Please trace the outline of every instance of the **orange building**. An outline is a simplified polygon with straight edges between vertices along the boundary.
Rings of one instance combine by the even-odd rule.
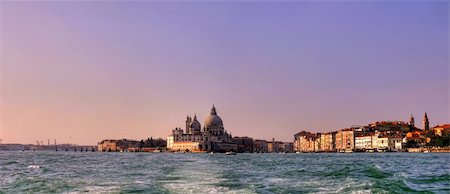
[[[414,140],[415,141],[421,143],[425,142],[426,140],[425,132],[419,130],[415,130],[417,131],[414,131],[406,133],[406,141]]]
[[[450,134],[450,124],[443,124],[445,125],[440,125],[433,127],[432,131],[433,131],[435,135],[440,136],[441,136],[445,135]]]
[[[336,150],[342,152],[351,152],[354,150],[355,146],[355,138],[354,131],[351,129],[342,129],[341,131],[340,129],[336,135]]]

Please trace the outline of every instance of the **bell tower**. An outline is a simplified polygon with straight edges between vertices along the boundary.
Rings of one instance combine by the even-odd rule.
[[[409,123],[411,127],[411,129],[414,129],[415,127],[415,120],[412,114],[411,114]]]
[[[423,120],[423,123],[424,131],[428,132],[429,130],[429,122],[428,117],[426,112],[425,112]]]
[[[193,133],[192,132],[191,128],[190,127],[190,126],[192,122],[192,118],[189,116],[187,116],[186,119],[186,126],[185,130],[186,128],[186,133],[189,134]]]

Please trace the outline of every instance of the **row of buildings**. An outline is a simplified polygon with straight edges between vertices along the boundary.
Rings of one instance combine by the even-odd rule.
[[[97,146],[97,150],[101,152],[149,152],[162,151],[166,146],[166,142],[165,140],[160,138],[158,139],[149,138],[146,140],[141,140],[141,141],[125,139],[121,139],[117,140],[111,139],[101,140],[103,141],[99,142]]]
[[[337,131],[322,133],[313,133],[305,131],[302,131],[294,135],[294,150],[298,152],[331,152],[376,151],[402,151],[409,143],[413,142],[413,145],[425,145],[431,142],[432,138],[450,134],[450,124],[440,125],[430,128],[427,114],[425,112],[423,122],[423,129],[416,128],[414,118],[411,114],[409,123],[398,121],[386,121],[376,122],[363,126],[354,126],[350,128],[342,129]]]
[[[410,145],[420,146],[431,142],[433,137],[442,136],[450,134],[450,124],[440,125],[430,128],[427,114],[425,113],[423,121],[423,129],[416,128],[414,118],[411,114],[410,122],[394,121],[386,121],[376,122],[363,126],[354,126],[336,131],[321,133],[314,133],[306,131],[302,131],[294,135],[294,142],[284,142],[273,139],[268,141],[255,139],[248,137],[233,137],[231,133],[224,128],[224,124],[221,118],[217,113],[215,106],[213,105],[209,114],[205,119],[203,125],[198,121],[197,115],[186,117],[185,128],[174,128],[166,140],[160,139],[156,140],[150,139],[138,141],[124,139],[120,140],[104,140],[98,144],[98,151],[146,151],[150,152],[157,151],[188,152],[226,152],[231,151],[245,153],[253,153],[302,152],[343,152],[366,151],[370,152],[383,151],[399,151]]]
[[[335,132],[321,133],[312,133],[304,131],[300,132],[295,135],[294,146],[294,150],[300,152],[342,152],[365,151],[398,151],[402,149],[403,139],[400,134],[395,134],[376,132],[363,133],[361,134],[351,129],[343,129]]]

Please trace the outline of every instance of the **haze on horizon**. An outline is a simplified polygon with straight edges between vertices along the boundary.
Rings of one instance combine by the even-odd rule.
[[[408,120],[411,113],[416,117],[416,125],[420,126],[425,109],[432,125],[449,122],[449,5],[447,1],[377,1],[357,2],[350,1],[246,2],[75,2],[7,2],[0,2],[1,73],[0,136],[4,143],[32,143],[56,139],[60,143],[95,144],[101,140],[116,138],[145,139],[151,136],[165,138],[175,126],[184,128],[185,116],[197,114],[202,124],[214,103],[226,129],[236,136],[250,136],[258,139],[292,141],[294,133],[303,130],[318,132],[335,130],[382,120]]]

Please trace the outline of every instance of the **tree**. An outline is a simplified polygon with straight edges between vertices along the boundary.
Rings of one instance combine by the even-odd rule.
[[[450,146],[450,134],[443,136],[439,136],[433,139],[434,140],[434,144],[435,146],[444,147]]]
[[[418,142],[414,140],[410,140],[406,142],[405,147],[406,148],[415,148],[419,147]]]
[[[154,144],[153,139],[154,138],[150,137],[150,147],[154,147]]]
[[[141,150],[143,146],[144,148],[144,141],[142,139],[139,143],[139,147]]]

